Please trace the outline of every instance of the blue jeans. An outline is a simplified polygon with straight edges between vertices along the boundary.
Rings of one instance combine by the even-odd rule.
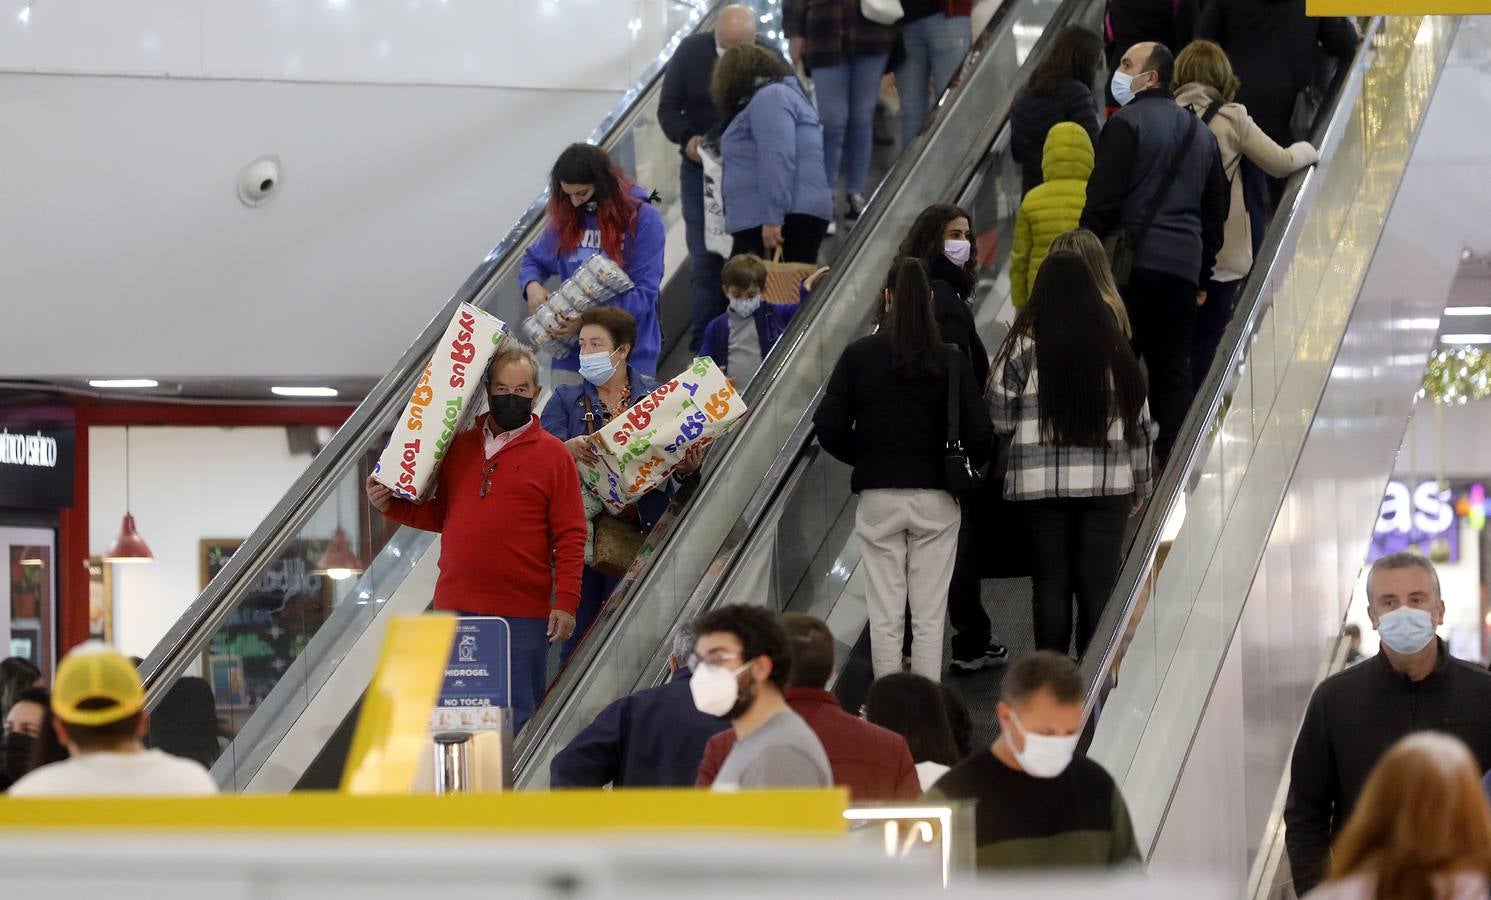
[[[896,71],[897,87],[901,105],[900,112],[901,138],[903,148],[911,143],[921,130],[929,110],[931,102],[941,95],[967,54],[971,43],[971,21],[969,17],[949,17],[940,12],[902,25],[902,33],[906,54],[905,60]]]
[[[837,185],[841,168],[846,193],[864,193],[873,147],[873,123],[880,82],[888,60],[888,54],[849,57],[837,66],[815,68],[812,73],[815,93],[824,134],[824,154],[827,179],[831,190]]]
[[[503,617],[508,624],[510,635],[510,679],[512,726],[514,736],[535,711],[547,688],[546,670],[548,649],[548,618]],[[482,616],[487,614],[457,612],[462,617]]]
[[[685,157],[681,162],[680,173],[682,212],[686,228],[686,242],[689,254],[692,291],[692,326],[689,342],[691,351],[698,354],[705,330],[712,320],[725,311],[726,305],[722,290],[721,275],[724,259],[706,249],[704,233],[703,176],[702,166]]]

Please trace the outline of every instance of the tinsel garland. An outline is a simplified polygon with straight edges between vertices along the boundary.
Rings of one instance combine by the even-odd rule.
[[[1422,384],[1422,395],[1439,404],[1460,404],[1491,397],[1491,351],[1472,347],[1435,349],[1430,355]]]

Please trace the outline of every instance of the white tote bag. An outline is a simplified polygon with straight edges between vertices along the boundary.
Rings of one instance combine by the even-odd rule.
[[[900,0],[860,0],[861,11],[863,16],[872,22],[883,25],[894,25],[904,17],[904,11]]]
[[[722,192],[722,160],[702,145],[699,150],[703,172],[704,239],[707,250],[726,259],[731,258],[733,247],[733,238],[726,229],[724,204]]]

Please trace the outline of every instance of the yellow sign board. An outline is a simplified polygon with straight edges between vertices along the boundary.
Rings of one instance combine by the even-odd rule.
[[[1491,13],[1491,0],[1306,0],[1306,14],[1313,17],[1336,16],[1415,15],[1473,15]]]

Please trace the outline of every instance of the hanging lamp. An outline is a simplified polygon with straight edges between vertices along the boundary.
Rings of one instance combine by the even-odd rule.
[[[313,574],[326,576],[336,581],[342,581],[364,571],[363,564],[352,549],[348,536],[341,527],[337,527],[329,543],[317,562]]]
[[[103,557],[103,561],[111,563],[141,563],[154,561],[153,553],[138,532],[134,518],[130,511],[130,450],[129,429],[126,425],[126,510],[119,535]]]

